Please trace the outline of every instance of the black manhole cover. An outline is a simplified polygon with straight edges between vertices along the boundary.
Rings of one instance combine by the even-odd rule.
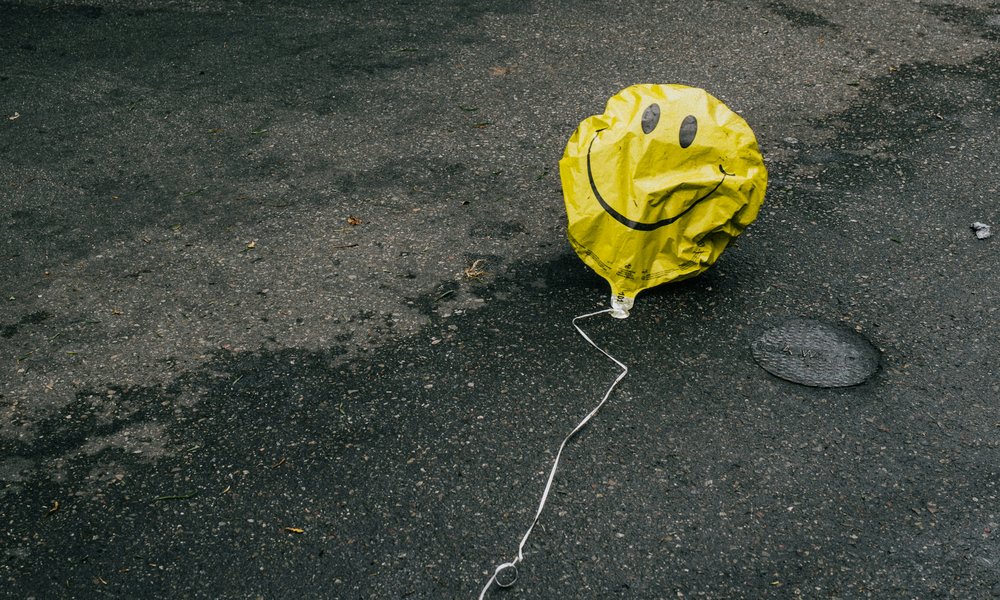
[[[877,371],[879,363],[879,353],[866,338],[849,329],[809,319],[793,319],[766,331],[751,344],[753,358],[761,367],[777,377],[808,386],[821,387],[840,387],[856,385],[864,382]]]

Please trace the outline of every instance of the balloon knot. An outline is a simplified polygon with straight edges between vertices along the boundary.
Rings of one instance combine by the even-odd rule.
[[[635,299],[627,297],[622,294],[612,295],[611,302],[611,310],[610,314],[613,318],[624,319],[629,317],[629,311],[632,307]]]

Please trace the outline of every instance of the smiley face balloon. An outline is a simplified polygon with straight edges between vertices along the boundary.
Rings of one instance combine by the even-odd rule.
[[[611,284],[613,317],[626,318],[638,292],[657,285],[698,275],[716,261],[726,246],[756,218],[764,196],[768,176],[753,132],[742,118],[704,90],[680,85],[645,84],[628,87],[609,99],[604,113],[586,118],[570,138],[559,165],[569,225],[567,236],[580,258]]]

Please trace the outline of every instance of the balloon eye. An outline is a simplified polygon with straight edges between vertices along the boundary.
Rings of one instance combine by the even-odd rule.
[[[693,115],[689,115],[682,120],[679,132],[679,141],[681,148],[688,148],[693,142],[697,133],[697,120]]]
[[[660,116],[660,107],[654,103],[647,107],[642,115],[641,124],[642,129],[645,134],[651,133],[655,128],[658,123]]]

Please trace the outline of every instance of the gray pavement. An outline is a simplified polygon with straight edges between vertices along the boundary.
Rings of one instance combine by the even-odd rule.
[[[756,132],[772,178],[761,216],[707,274],[641,294],[630,319],[591,318],[586,330],[632,369],[604,410],[570,446],[515,586],[489,598],[987,598],[1000,596],[1000,398],[997,239],[976,240],[971,222],[1000,223],[996,137],[1000,127],[1000,6],[995,2],[439,2],[67,2],[0,1],[0,594],[12,598],[474,598],[496,564],[511,558],[532,516],[558,442],[598,400],[617,370],[572,331],[571,317],[605,306],[608,286],[571,254],[556,165],[571,131],[621,88],[640,81],[704,86],[742,115]],[[882,354],[878,375],[864,385],[838,389],[807,388],[775,378],[753,363],[749,344],[761,331],[794,316],[846,325],[864,334]]]

